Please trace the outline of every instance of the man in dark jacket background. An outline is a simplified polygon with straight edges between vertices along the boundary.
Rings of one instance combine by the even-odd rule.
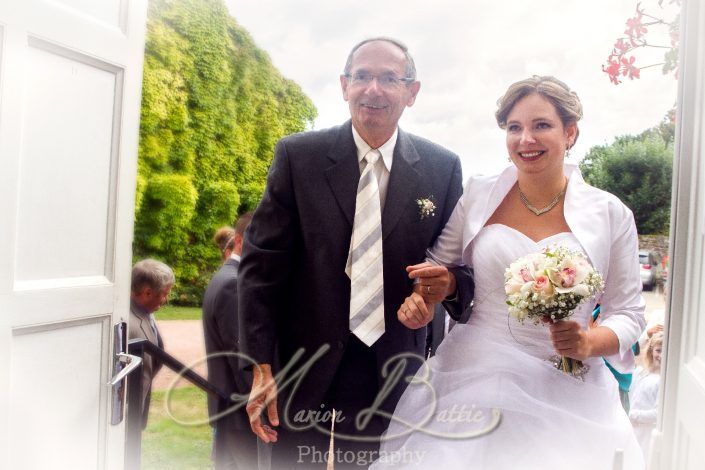
[[[237,279],[244,232],[253,216],[249,212],[240,217],[235,225],[235,231],[225,248],[233,251],[212,279],[205,293],[203,303],[203,319],[209,381],[229,396],[234,393],[246,395],[250,391],[251,381],[251,373],[241,369],[238,356],[234,354],[240,350],[238,343],[238,308]],[[246,469],[257,468],[257,437],[251,433],[248,417],[244,405],[232,411],[234,404],[216,396],[208,394],[208,409],[211,423],[214,428],[213,453],[216,469]]]

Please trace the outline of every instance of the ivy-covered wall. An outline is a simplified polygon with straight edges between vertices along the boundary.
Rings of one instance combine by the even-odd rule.
[[[216,228],[233,222],[237,215],[255,208],[262,194],[276,141],[283,136],[311,128],[318,111],[296,83],[283,77],[273,65],[265,52],[257,48],[249,34],[230,16],[222,0],[150,0],[144,69],[137,184],[134,258],[154,257],[172,266],[177,278],[173,302],[186,305],[199,305],[208,281],[220,263],[220,255],[211,240]]]

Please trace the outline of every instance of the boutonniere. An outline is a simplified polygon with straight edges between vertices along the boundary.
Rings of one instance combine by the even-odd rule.
[[[419,213],[421,221],[426,218],[435,216],[435,211],[436,207],[432,199],[434,196],[430,196],[427,198],[422,198],[415,200],[419,208]]]

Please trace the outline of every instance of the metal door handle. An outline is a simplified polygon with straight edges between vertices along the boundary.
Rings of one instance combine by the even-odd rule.
[[[107,385],[114,386],[120,382],[120,381],[137,368],[138,368],[143,359],[137,356],[125,353],[119,353],[116,355],[116,359],[125,366],[122,369],[114,375]]]

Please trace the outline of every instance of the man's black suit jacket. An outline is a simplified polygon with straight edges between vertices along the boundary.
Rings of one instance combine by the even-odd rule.
[[[350,337],[349,321],[350,281],[345,272],[352,229],[360,169],[349,120],[344,125],[320,131],[301,133],[284,138],[277,145],[263,198],[246,233],[239,275],[240,330],[243,350],[257,363],[280,363],[283,367],[300,347],[305,351],[299,365],[325,344],[330,348],[304,377],[291,399],[290,418],[298,410],[316,410],[333,379]],[[441,232],[462,192],[461,166],[458,156],[427,140],[399,130],[382,217],[385,314],[385,333],[373,346],[380,371],[389,358],[406,351],[423,355],[426,342],[426,329],[410,330],[397,320],[397,310],[413,287],[404,267],[424,261],[427,249]],[[395,388],[383,408],[391,412],[405,386],[405,382]],[[417,201],[430,198],[435,206],[435,214],[424,218]],[[283,408],[292,390],[290,385],[287,390],[279,390],[279,407]],[[406,370],[411,374],[420,364],[412,360]]]
[[[242,370],[240,359],[233,355],[222,355],[218,353],[232,353],[239,352],[238,315],[237,294],[238,262],[232,258],[227,260],[211,280],[206,290],[203,301],[203,315],[204,337],[207,356],[208,380],[229,396],[233,393],[248,395],[251,385],[251,372]],[[227,425],[230,429],[243,430],[250,430],[249,422],[244,405],[216,421],[218,427]],[[208,394],[208,410],[211,417],[230,409],[234,404],[213,395]]]

